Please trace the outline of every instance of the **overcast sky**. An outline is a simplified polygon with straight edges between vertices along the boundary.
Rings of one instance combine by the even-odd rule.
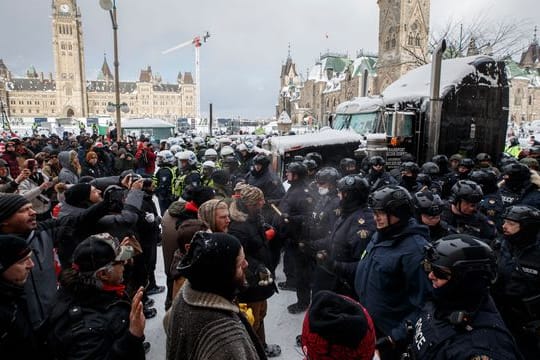
[[[373,53],[377,53],[378,25],[378,8],[376,0],[194,0],[190,1],[170,0],[118,0],[120,78],[124,81],[137,79],[141,68],[151,65],[154,72],[160,73],[166,82],[175,82],[178,72],[190,71],[194,74],[194,49],[190,46],[166,55],[160,53],[166,49],[209,31],[212,37],[201,49],[201,107],[203,115],[207,112],[209,102],[213,103],[215,117],[269,117],[274,115],[279,87],[280,68],[287,56],[289,42],[293,59],[302,75],[327,50],[355,55],[360,49]],[[51,39],[51,0],[0,0],[0,56],[15,75],[22,75],[31,64],[39,71],[54,72]],[[494,21],[509,17],[517,22],[531,24],[530,38],[524,40],[524,44],[532,40],[533,25],[539,22],[540,0],[431,0],[431,29],[440,28],[451,19],[468,22],[481,15],[487,16]],[[111,22],[108,14],[100,8],[98,0],[77,0],[82,13],[87,79],[95,79],[106,52],[111,70],[113,63]]]

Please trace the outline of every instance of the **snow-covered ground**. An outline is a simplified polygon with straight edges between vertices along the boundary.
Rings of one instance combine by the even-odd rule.
[[[294,315],[289,314],[286,307],[296,301],[296,293],[289,291],[281,291],[269,299],[269,304],[268,313],[265,319],[265,327],[267,342],[273,344],[280,344],[282,351],[282,355],[274,359],[291,360],[304,359],[300,348],[295,346],[295,338],[301,331],[304,314]],[[162,321],[165,312],[164,307],[165,297],[165,293],[152,296],[155,302],[155,307],[159,313],[155,318],[146,320],[145,339],[152,344],[150,352],[146,355],[148,360],[164,360],[166,355],[165,346],[165,336],[163,328]],[[156,272],[156,278],[159,285],[166,285],[161,248],[158,248],[158,260]],[[284,281],[284,276],[279,266],[277,273],[277,281]]]

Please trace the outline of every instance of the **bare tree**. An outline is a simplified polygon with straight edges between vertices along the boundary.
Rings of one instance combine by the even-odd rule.
[[[496,21],[491,20],[487,14],[474,17],[475,21],[468,23],[461,21],[456,21],[451,19],[444,25],[440,28],[431,30],[428,46],[428,54],[422,55],[418,55],[406,47],[402,47],[406,53],[410,54],[413,59],[412,61],[415,65],[419,66],[430,62],[430,55],[442,39],[446,39],[447,45],[447,49],[444,54],[444,58],[453,58],[466,56],[469,54],[485,54],[490,55],[498,59],[515,56],[521,54],[528,45],[532,27],[531,20],[523,20],[507,19]]]

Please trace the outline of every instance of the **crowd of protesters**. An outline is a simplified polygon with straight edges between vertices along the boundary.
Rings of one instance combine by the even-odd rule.
[[[142,359],[151,348],[144,338],[145,321],[157,315],[152,295],[167,290],[165,326],[168,359],[262,359],[281,355],[280,345],[269,343],[273,335],[264,333],[268,299],[280,290],[296,292],[297,301],[283,310],[295,314],[306,312],[303,329],[296,341],[308,359],[400,359],[403,354],[420,359],[537,359],[540,353],[540,166],[540,146],[535,143],[523,150],[512,137],[504,154],[440,154],[420,165],[411,154],[404,154],[398,167],[390,171],[382,156],[344,154],[340,164],[328,164],[319,152],[289,159],[283,179],[274,172],[265,137],[250,136],[237,140],[182,135],[157,144],[144,137],[117,142],[105,137],[67,134],[62,138],[57,136],[9,137],[0,144],[0,352],[10,358],[95,359]],[[162,247],[167,284],[161,287],[155,279],[158,244]],[[286,280],[276,284],[275,271],[282,260]]]

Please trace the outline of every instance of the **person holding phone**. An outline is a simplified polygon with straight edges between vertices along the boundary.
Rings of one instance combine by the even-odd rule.
[[[28,177],[19,184],[18,193],[22,195],[32,203],[33,208],[37,213],[37,220],[40,221],[51,218],[51,203],[47,191],[55,184],[51,181],[49,181],[48,177],[42,174],[37,162],[35,159],[28,159],[24,161],[23,172],[28,173]]]

